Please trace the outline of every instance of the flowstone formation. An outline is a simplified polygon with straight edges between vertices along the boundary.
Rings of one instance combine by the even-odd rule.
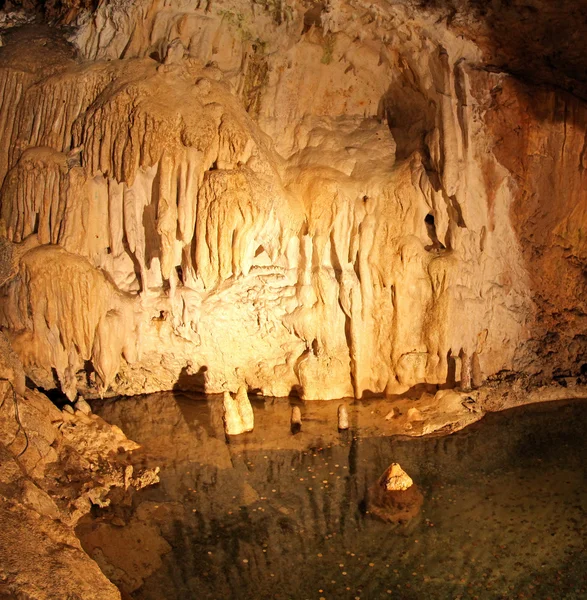
[[[485,69],[485,49],[454,29],[436,13],[405,4],[212,2],[207,4],[149,0],[131,3],[120,0],[89,7],[47,5],[46,14],[68,23],[69,44],[58,30],[36,25],[5,31],[0,56],[0,223],[8,260],[1,286],[0,321],[32,382],[45,389],[60,387],[70,398],[184,389],[220,392],[244,387],[267,395],[325,399],[401,392],[420,383],[468,387],[505,370],[553,374],[548,352],[561,350],[558,370],[578,372],[584,352],[581,269],[584,241],[574,226],[585,217],[585,105],[563,92],[547,92],[534,102],[528,89],[497,68]],[[560,308],[552,308],[559,291],[552,265],[569,275]],[[556,209],[545,206],[556,190]]]

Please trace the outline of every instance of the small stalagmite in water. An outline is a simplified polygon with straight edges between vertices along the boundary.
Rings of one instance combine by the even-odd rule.
[[[243,422],[238,407],[237,401],[233,399],[229,392],[225,390],[223,400],[225,433],[229,435],[239,435],[245,431]]]
[[[254,427],[254,413],[248,396],[246,386],[239,386],[235,399],[242,422],[243,426],[245,432],[252,431]]]
[[[301,430],[302,424],[301,411],[298,406],[293,406],[291,414],[291,421],[290,421],[292,433],[297,433]]]
[[[413,481],[410,476],[406,473],[398,463],[392,463],[381,477],[379,481],[380,485],[388,491],[405,491],[413,485]]]
[[[349,427],[349,422],[348,409],[346,404],[341,404],[338,408],[338,429],[342,431],[343,430],[347,430]]]
[[[373,486],[368,489],[367,504],[370,513],[386,521],[393,523],[406,522],[418,515],[423,502],[422,494],[411,478],[401,467],[398,463],[392,463]]]

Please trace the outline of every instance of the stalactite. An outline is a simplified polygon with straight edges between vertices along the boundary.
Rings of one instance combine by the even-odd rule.
[[[0,158],[0,223],[12,243],[32,238],[64,257],[71,283],[48,282],[31,257],[21,262],[19,278],[0,290],[10,305],[0,313],[7,328],[23,330],[19,347],[29,364],[47,372],[53,367],[70,395],[83,361],[92,360],[98,377],[97,394],[121,388],[134,394],[133,379],[161,387],[174,387],[187,360],[209,368],[204,387],[211,392],[245,385],[267,393],[296,391],[304,398],[336,398],[403,391],[420,383],[444,384],[448,377],[448,356],[456,350],[476,347],[477,323],[488,321],[489,338],[483,351],[484,367],[494,372],[512,360],[528,306],[525,279],[512,276],[520,270],[517,252],[498,254],[494,245],[514,248],[513,234],[507,223],[495,232],[490,226],[483,177],[488,168],[484,142],[475,147],[473,110],[479,111],[467,62],[458,62],[461,46],[430,39],[415,41],[398,56],[376,56],[355,39],[348,51],[362,57],[348,73],[340,60],[319,68],[336,91],[326,90],[308,66],[314,51],[305,40],[292,40],[291,69],[270,53],[263,57],[269,68],[256,93],[254,121],[231,90],[243,88],[238,74],[243,44],[220,18],[214,31],[234,43],[215,66],[204,37],[195,34],[203,16],[194,8],[180,33],[174,1],[160,22],[139,7],[100,7],[101,21],[84,25],[78,39],[82,54],[114,58],[105,62],[62,61],[44,76],[0,67],[0,144],[5,151]],[[413,144],[401,137],[402,120],[411,121],[411,101],[423,115]],[[143,30],[124,29],[137,9],[146,19]],[[503,344],[495,324],[505,317],[512,336]],[[304,90],[291,104],[281,101],[287,89]],[[395,102],[399,105],[382,109],[390,121],[380,120],[379,102]],[[504,174],[502,211],[510,196]],[[385,87],[371,80],[374,73],[387,77]],[[122,27],[118,40],[108,33],[112,27]],[[71,324],[72,315],[80,315],[80,325]],[[466,385],[468,356],[462,368]],[[24,339],[36,341],[27,351]],[[479,380],[473,364],[473,386]]]

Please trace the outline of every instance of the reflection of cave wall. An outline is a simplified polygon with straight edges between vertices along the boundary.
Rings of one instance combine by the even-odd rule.
[[[539,275],[525,264],[534,245],[520,225],[523,210],[509,218],[523,181],[540,198],[549,193],[538,172],[526,178],[499,147],[501,106],[494,90],[509,85],[509,78],[476,70],[477,47],[398,9],[393,16],[370,8],[359,17],[342,6],[308,22],[300,11],[273,12],[244,4],[207,12],[194,8],[184,13],[173,3],[145,13],[146,2],[128,6],[102,5],[99,18],[85,21],[72,38],[85,59],[77,63],[54,34],[42,29],[11,34],[0,54],[1,123],[13,123],[2,137],[0,208],[3,228],[12,243],[36,237],[41,247],[24,255],[18,274],[1,288],[0,322],[7,328],[31,378],[47,388],[58,382],[65,391],[136,393],[185,385],[215,391],[243,383],[266,394],[286,395],[293,390],[308,398],[391,392],[420,383],[445,384],[449,379],[449,357],[476,354],[486,375],[513,368],[537,369],[532,347],[520,343],[531,335],[533,278]],[[533,130],[535,115],[527,115],[518,138]],[[558,131],[546,129],[544,140],[557,139]],[[96,372],[89,378],[83,369],[89,360]],[[572,168],[563,174],[581,185]],[[403,19],[402,27],[391,28],[392,19]]]

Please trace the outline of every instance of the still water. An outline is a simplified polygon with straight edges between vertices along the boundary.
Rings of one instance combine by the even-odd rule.
[[[289,430],[290,400],[254,400],[256,431],[227,441],[223,432],[221,398],[199,398],[171,393],[105,402],[96,411],[144,447],[136,454],[145,466],[161,466],[161,482],[94,514],[77,528],[84,546],[127,596],[136,600],[233,599],[368,599],[531,598],[556,600],[587,597],[586,511],[587,401],[545,403],[488,415],[479,422],[453,435],[422,438],[389,438],[363,415],[370,413],[368,403],[351,404],[352,431],[339,434],[336,427],[336,403],[313,402],[302,405],[303,430],[294,436]],[[367,490],[391,462],[399,462],[425,494],[421,515],[404,525],[389,525],[368,514],[363,501]]]

